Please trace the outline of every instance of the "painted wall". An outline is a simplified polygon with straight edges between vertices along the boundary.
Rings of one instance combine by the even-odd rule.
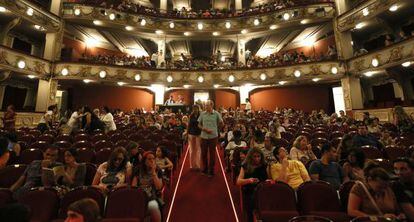
[[[222,106],[227,109],[230,107],[235,108],[240,105],[239,102],[239,92],[232,90],[215,90],[215,100],[216,108],[218,108]]]
[[[316,57],[319,57],[321,54],[326,55],[328,51],[328,46],[331,45],[336,46],[335,44],[335,40],[334,36],[330,36],[330,37],[322,39],[316,42],[315,42],[314,46]],[[313,48],[312,46],[303,46],[305,47],[301,47],[287,50],[285,51],[291,52],[295,51],[299,52],[299,53],[303,51],[306,56],[311,57],[314,55]]]
[[[331,86],[324,86],[320,85],[318,86],[299,86],[295,87],[273,88],[267,88],[257,89],[250,92],[250,100],[252,105],[252,109],[257,110],[263,108],[267,110],[273,110],[277,107],[281,108],[284,107],[297,109],[301,109],[305,111],[309,112],[315,109],[323,109],[329,113],[334,111],[334,107],[332,91]]]
[[[67,38],[64,38],[63,41],[64,48],[63,51],[67,49],[72,49],[72,52],[71,61],[78,61],[81,57],[82,59],[82,54],[86,52],[87,56],[104,55],[117,55],[121,56],[125,54],[121,52],[97,47],[88,47],[87,49],[85,43],[80,41]]]
[[[131,88],[127,87],[106,86],[94,85],[76,85],[76,87],[69,89],[70,94],[69,98],[73,107],[78,107],[84,105],[88,105],[92,108],[101,107],[105,105],[111,108],[118,108],[128,111],[132,109],[145,107],[145,110],[151,110],[154,105],[154,100],[155,98],[153,93],[144,89]]]

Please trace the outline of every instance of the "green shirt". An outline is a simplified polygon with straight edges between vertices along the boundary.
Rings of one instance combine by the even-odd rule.
[[[201,113],[198,119],[199,124],[201,124],[203,128],[206,128],[212,130],[212,132],[213,133],[209,134],[204,131],[201,132],[201,138],[206,139],[210,139],[217,138],[218,136],[218,124],[223,121],[222,120],[221,114],[214,110],[210,113],[205,111]]]

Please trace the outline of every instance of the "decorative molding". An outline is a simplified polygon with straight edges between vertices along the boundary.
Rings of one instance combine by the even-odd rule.
[[[371,117],[378,117],[381,122],[392,122],[393,120],[393,109],[391,108],[386,108],[382,109],[378,109],[358,110],[354,110],[353,113],[354,118],[361,121],[363,118],[363,113],[365,112],[369,112]],[[414,107],[403,107],[409,116],[410,115],[414,113]]]
[[[33,127],[37,126],[44,113],[25,112],[17,112],[16,115],[16,120],[15,124],[16,128],[25,127]],[[0,116],[4,116],[4,112],[0,112]]]

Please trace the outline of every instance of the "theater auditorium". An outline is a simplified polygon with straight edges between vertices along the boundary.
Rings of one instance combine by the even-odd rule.
[[[372,222],[414,222],[414,0],[0,0],[0,221],[9,222]]]

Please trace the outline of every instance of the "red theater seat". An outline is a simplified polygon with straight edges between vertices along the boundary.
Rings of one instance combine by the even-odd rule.
[[[94,177],[96,173],[97,169],[95,165],[91,163],[85,163],[86,165],[85,183],[86,186],[88,186],[92,184]]]
[[[134,187],[123,187],[125,188],[116,189],[110,192],[108,196],[105,215],[105,218],[109,219],[110,218],[120,218],[137,219],[140,221],[144,221],[147,206],[146,194],[141,189]]]
[[[22,164],[29,164],[33,161],[35,160],[39,160],[43,159],[43,153],[40,149],[30,148],[32,149],[27,149],[22,151],[19,158],[19,162]]]
[[[44,135],[40,135],[37,139],[37,141],[44,141],[50,144],[52,144],[54,140],[54,135],[48,134],[42,134]]]
[[[95,159],[95,163],[98,165],[108,160],[110,155],[112,151],[112,149],[110,148],[104,148],[102,149],[97,152],[96,151]]]
[[[0,191],[0,208],[4,207],[4,206],[13,202],[13,195],[12,191],[8,190],[10,189],[5,188],[1,188]]]
[[[341,202],[342,208],[344,212],[347,212],[347,208],[349,196],[349,194],[351,190],[355,183],[355,181],[347,181],[340,186],[339,190],[338,190]]]
[[[54,143],[55,146],[59,148],[67,149],[71,147],[73,145],[68,141],[58,141]]]
[[[314,216],[311,215],[307,216],[299,216],[291,219],[289,222],[335,222],[328,218],[319,216]]]
[[[390,218],[380,217],[375,216],[371,216],[369,217],[360,217],[352,219],[351,222],[389,222],[393,220],[388,219]]]
[[[394,160],[400,157],[404,157],[407,154],[405,149],[400,147],[394,146],[388,146],[384,149],[384,153],[387,158],[391,160]]]
[[[33,143],[32,143],[29,148],[39,149],[43,151],[45,151],[50,145],[50,143],[46,141],[37,141]]]
[[[282,222],[288,222],[291,218],[299,215],[299,214],[296,208],[296,204],[295,191],[288,185],[282,182],[277,182],[275,183],[265,183],[258,185],[255,195],[256,201],[257,219],[266,222],[271,222],[275,221]]]
[[[21,197],[18,201],[19,202],[26,205],[30,208],[31,212],[31,221],[48,222],[55,218],[56,218],[59,206],[59,197],[57,192],[55,189],[47,188],[37,188],[28,192]]]
[[[75,142],[73,145],[74,148],[92,148],[92,147],[91,143],[86,140],[82,140]]]
[[[113,143],[107,140],[99,140],[101,141],[97,141],[94,145],[93,143],[93,148],[94,146],[95,151],[98,151],[104,148],[111,148],[113,147]]]
[[[17,164],[15,165],[9,165],[4,168],[1,170],[0,171],[0,187],[3,188],[10,188],[19,178],[24,172],[27,166],[28,165],[22,164]]]
[[[105,197],[101,190],[95,187],[91,187],[85,186],[83,187],[79,187],[72,190],[65,194],[60,203],[59,216],[59,218],[65,218],[69,205],[76,201],[80,200],[84,198],[90,198],[96,201],[101,211],[101,215],[104,211]]]
[[[366,158],[369,159],[378,159],[383,158],[383,156],[382,152],[378,149],[372,146],[366,145],[368,146],[362,146],[361,149],[364,153]]]
[[[83,163],[90,163],[94,162],[95,156],[96,155],[94,150],[90,148],[79,148],[77,149],[78,153],[77,161]]]
[[[68,134],[62,134],[56,137],[56,141],[66,141],[70,142],[72,141],[72,137]]]

